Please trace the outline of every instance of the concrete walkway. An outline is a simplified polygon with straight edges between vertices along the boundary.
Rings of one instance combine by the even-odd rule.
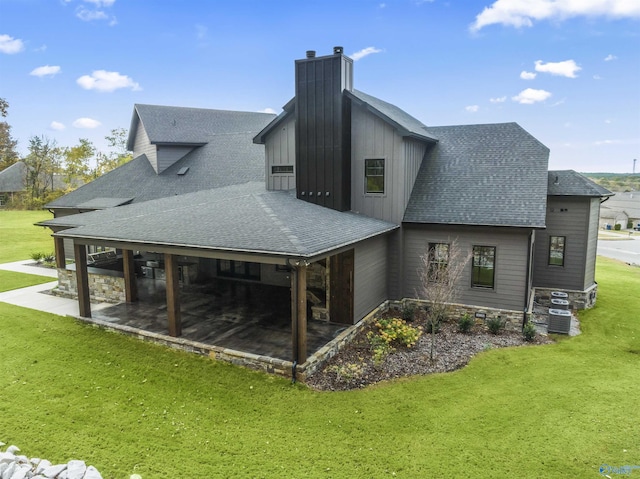
[[[57,286],[57,271],[52,269],[35,266],[33,260],[25,260],[11,263],[0,264],[0,270],[31,274],[48,277],[56,278],[56,281],[50,282],[28,287],[4,292],[0,292],[0,302],[4,302],[9,304],[46,312],[63,316],[70,315],[75,317],[79,316],[79,307],[77,299],[71,299],[54,296],[47,292]],[[91,303],[91,311],[97,311],[113,305],[109,303]]]

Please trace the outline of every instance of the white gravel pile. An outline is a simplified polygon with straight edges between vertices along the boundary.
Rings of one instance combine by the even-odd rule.
[[[17,455],[20,449],[12,445],[7,448],[5,452],[0,452],[0,479],[102,479],[101,474],[92,466],[86,466],[84,461],[76,460],[72,460],[65,464],[54,465],[49,461],[45,459],[34,458],[30,459],[23,455]],[[0,448],[6,444],[0,442]]]

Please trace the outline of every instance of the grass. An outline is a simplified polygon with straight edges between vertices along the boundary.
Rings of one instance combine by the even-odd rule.
[[[2,292],[35,285],[50,282],[56,280],[53,278],[30,274],[17,273],[8,271],[0,270],[0,292]]]
[[[352,392],[318,393],[284,380],[110,333],[64,318],[0,303],[0,440],[20,446],[25,454],[62,462],[76,457],[96,466],[105,478],[126,478],[137,472],[143,479],[175,477],[305,478],[434,477],[599,477],[599,465],[640,465],[640,411],[636,405],[640,392],[640,298],[629,291],[640,291],[640,270],[614,261],[598,258],[599,297],[596,308],[581,314],[583,334],[549,346],[491,350],[478,356],[465,368],[453,373],[406,379]]]
[[[28,211],[0,210],[0,238],[3,238],[2,245],[0,249],[0,263],[10,262],[29,259],[32,253],[37,252],[50,253],[54,250],[54,246],[50,230],[42,227],[32,226],[36,222],[52,218],[51,214],[46,211]],[[6,238],[12,239],[7,242]]]

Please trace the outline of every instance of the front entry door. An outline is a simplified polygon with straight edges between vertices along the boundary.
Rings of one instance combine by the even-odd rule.
[[[347,324],[353,324],[353,317],[354,265],[354,249],[331,257],[330,260],[330,320],[333,322]]]

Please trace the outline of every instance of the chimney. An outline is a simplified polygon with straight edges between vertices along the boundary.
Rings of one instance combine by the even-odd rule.
[[[306,53],[306,58],[310,59],[311,58],[315,58],[316,54],[316,51],[312,50],[308,50]]]
[[[295,120],[296,182],[297,198],[340,211],[350,211],[351,187],[351,117],[350,102],[342,92],[353,89],[353,60],[343,54],[343,47],[335,46],[331,55],[317,57],[308,51],[305,59],[295,60]]]

